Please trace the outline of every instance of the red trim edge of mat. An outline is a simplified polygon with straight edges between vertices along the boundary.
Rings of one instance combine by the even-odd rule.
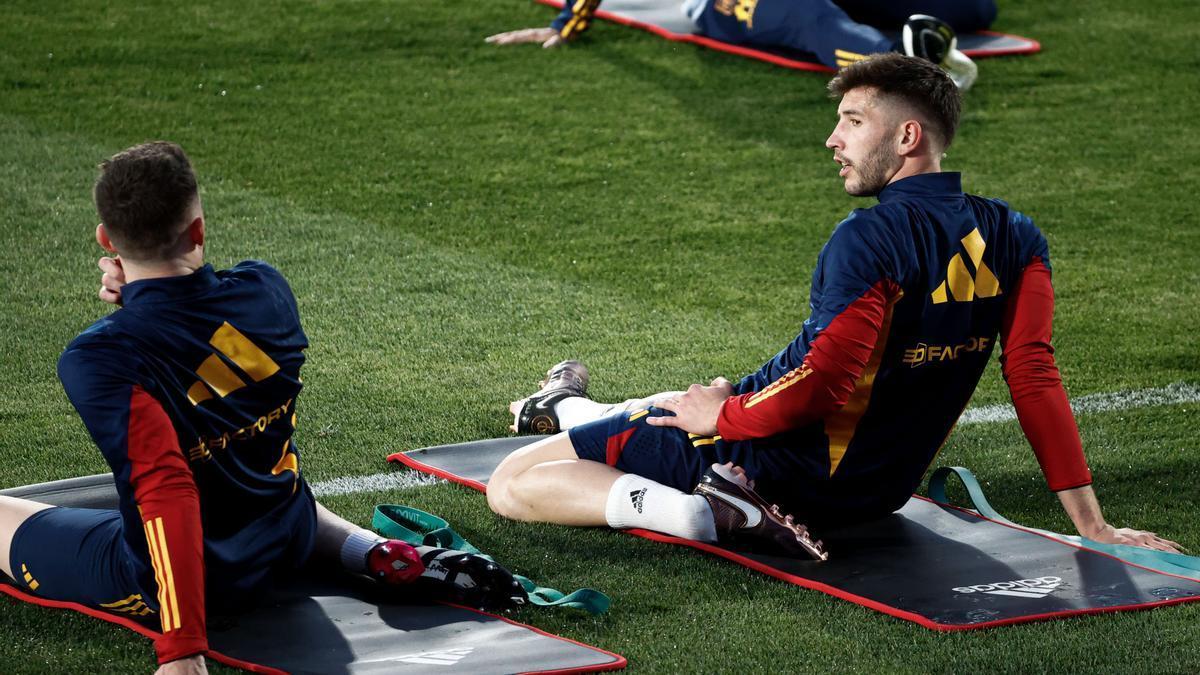
[[[45,599],[26,593],[8,583],[0,583],[0,591],[18,600],[42,607],[71,610],[126,628],[153,640],[161,635],[133,620],[98,610],[76,603]],[[450,606],[498,619],[507,623],[528,629],[543,636],[567,642],[603,653],[616,659],[613,663],[576,668],[535,671],[522,671],[530,675],[553,675],[621,670],[627,666],[627,660],[622,655],[568,638],[552,634],[537,628],[491,613],[452,603],[444,603]],[[204,656],[224,665],[255,673],[262,673],[266,675],[289,675],[287,671],[234,658],[209,649]]]
[[[1149,609],[1200,600],[1200,596],[1180,598],[1131,605],[1058,611],[966,625],[938,623],[919,615],[892,607],[824,584],[787,573],[736,553],[707,543],[675,537],[643,529],[630,529],[623,532],[654,541],[694,548],[713,554],[767,575],[802,587],[818,591],[888,615],[907,620],[936,631],[948,632],[988,628],[1064,617]],[[486,485],[474,480],[463,478],[413,459],[401,452],[387,456],[387,461],[396,461],[415,469],[486,493]],[[951,505],[943,505],[980,519],[1041,536],[1056,543],[1080,549],[1084,547],[1061,541],[1028,529],[991,520],[967,509]],[[1134,567],[1150,569],[1098,551],[1092,551]],[[1150,570],[1170,577],[1187,578],[1155,570]],[[927,497],[913,496],[932,503]]]
[[[18,600],[42,607],[71,610],[126,628],[152,640],[160,636],[160,634],[130,619],[91,608],[78,603],[52,600],[41,598],[28,594],[13,586],[3,582],[0,586],[0,591]],[[250,672],[263,673],[270,675],[288,675],[286,671],[230,657],[215,651],[209,650],[204,652],[204,656],[222,664]]]
[[[675,33],[659,26],[631,19],[602,10],[597,10],[594,16],[614,23],[646,31],[672,42],[684,42],[769,63],[791,69],[829,73],[836,72],[836,69],[821,64],[789,58],[750,47],[745,47],[716,40],[702,35]],[[986,30],[977,32],[990,35],[1018,38],[1033,43],[1028,47],[981,51],[964,49],[964,53],[973,58],[1039,53],[1042,48],[1040,42],[1031,38]],[[537,3],[561,10],[563,6],[563,0],[535,0]]]

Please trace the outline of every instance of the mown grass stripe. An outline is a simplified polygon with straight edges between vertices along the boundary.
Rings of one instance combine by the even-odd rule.
[[[1071,407],[1076,416],[1086,414],[1156,406],[1200,402],[1200,386],[1183,382],[1178,382],[1164,387],[1138,390],[1093,394],[1084,396],[1071,400]],[[1006,422],[1017,419],[1015,409],[1010,404],[997,404],[967,409],[960,418],[959,425]]]

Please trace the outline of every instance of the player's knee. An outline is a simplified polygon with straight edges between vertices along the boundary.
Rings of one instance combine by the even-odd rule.
[[[497,472],[489,481],[486,493],[487,502],[490,509],[498,515],[508,518],[513,518],[513,501],[510,491],[511,480]]]

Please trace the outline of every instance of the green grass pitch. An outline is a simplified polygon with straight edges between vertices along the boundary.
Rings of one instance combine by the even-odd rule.
[[[505,402],[528,392],[549,363],[571,355],[591,364],[596,397],[612,399],[746,373],[792,338],[806,314],[811,265],[834,224],[861,201],[845,196],[824,143],[835,119],[823,76],[790,71],[599,22],[580,46],[558,51],[485,45],[488,33],[549,22],[552,11],[527,1],[312,0],[307,2],[109,2],[7,0],[0,23],[0,417],[0,488],[97,472],[106,468],[56,383],[55,360],[68,339],[109,309],[98,302],[90,186],[97,161],[130,144],[161,137],[181,142],[197,165],[210,226],[210,260],[221,267],[252,256],[278,265],[293,282],[311,342],[297,437],[309,480],[378,473],[388,452],[506,434]],[[1072,396],[1200,381],[1200,220],[1195,193],[1200,177],[1200,12],[1186,0],[1001,1],[997,29],[1036,37],[1046,48],[1038,56],[985,60],[946,168],[964,171],[967,190],[1008,199],[1039,222],[1050,242],[1058,293],[1057,356]],[[962,634],[940,634],[695,553],[616,534],[500,521],[469,489],[444,485],[400,493],[361,494],[329,500],[330,506],[365,524],[373,503],[401,500],[444,515],[470,540],[522,572],[558,588],[590,586],[612,594],[612,612],[597,619],[564,611],[520,611],[517,620],[622,653],[635,671],[1054,672],[1200,672],[1200,605],[1076,619]],[[1082,432],[1109,521],[1156,530],[1200,550],[1200,465],[1195,403],[1083,415]],[[0,598],[0,672],[150,672],[151,644],[125,630]],[[1015,423],[966,426],[954,434],[938,461],[972,466],[1002,513],[1032,526],[1070,530]],[[975,397],[975,405],[1004,402],[1007,393],[993,365]]]

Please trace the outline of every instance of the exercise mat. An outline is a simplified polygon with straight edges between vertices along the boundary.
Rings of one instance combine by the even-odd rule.
[[[820,591],[937,630],[961,630],[1096,613],[1142,609],[1200,600],[1200,580],[1165,573],[1019,525],[990,519],[968,510],[914,496],[895,514],[858,525],[813,533],[824,541],[831,559],[818,562],[740,551],[643,530],[627,531],[654,540],[697,548],[796,585]],[[544,437],[529,436],[434,447],[391,455],[389,460],[484,491],[492,470],[511,451]]]

